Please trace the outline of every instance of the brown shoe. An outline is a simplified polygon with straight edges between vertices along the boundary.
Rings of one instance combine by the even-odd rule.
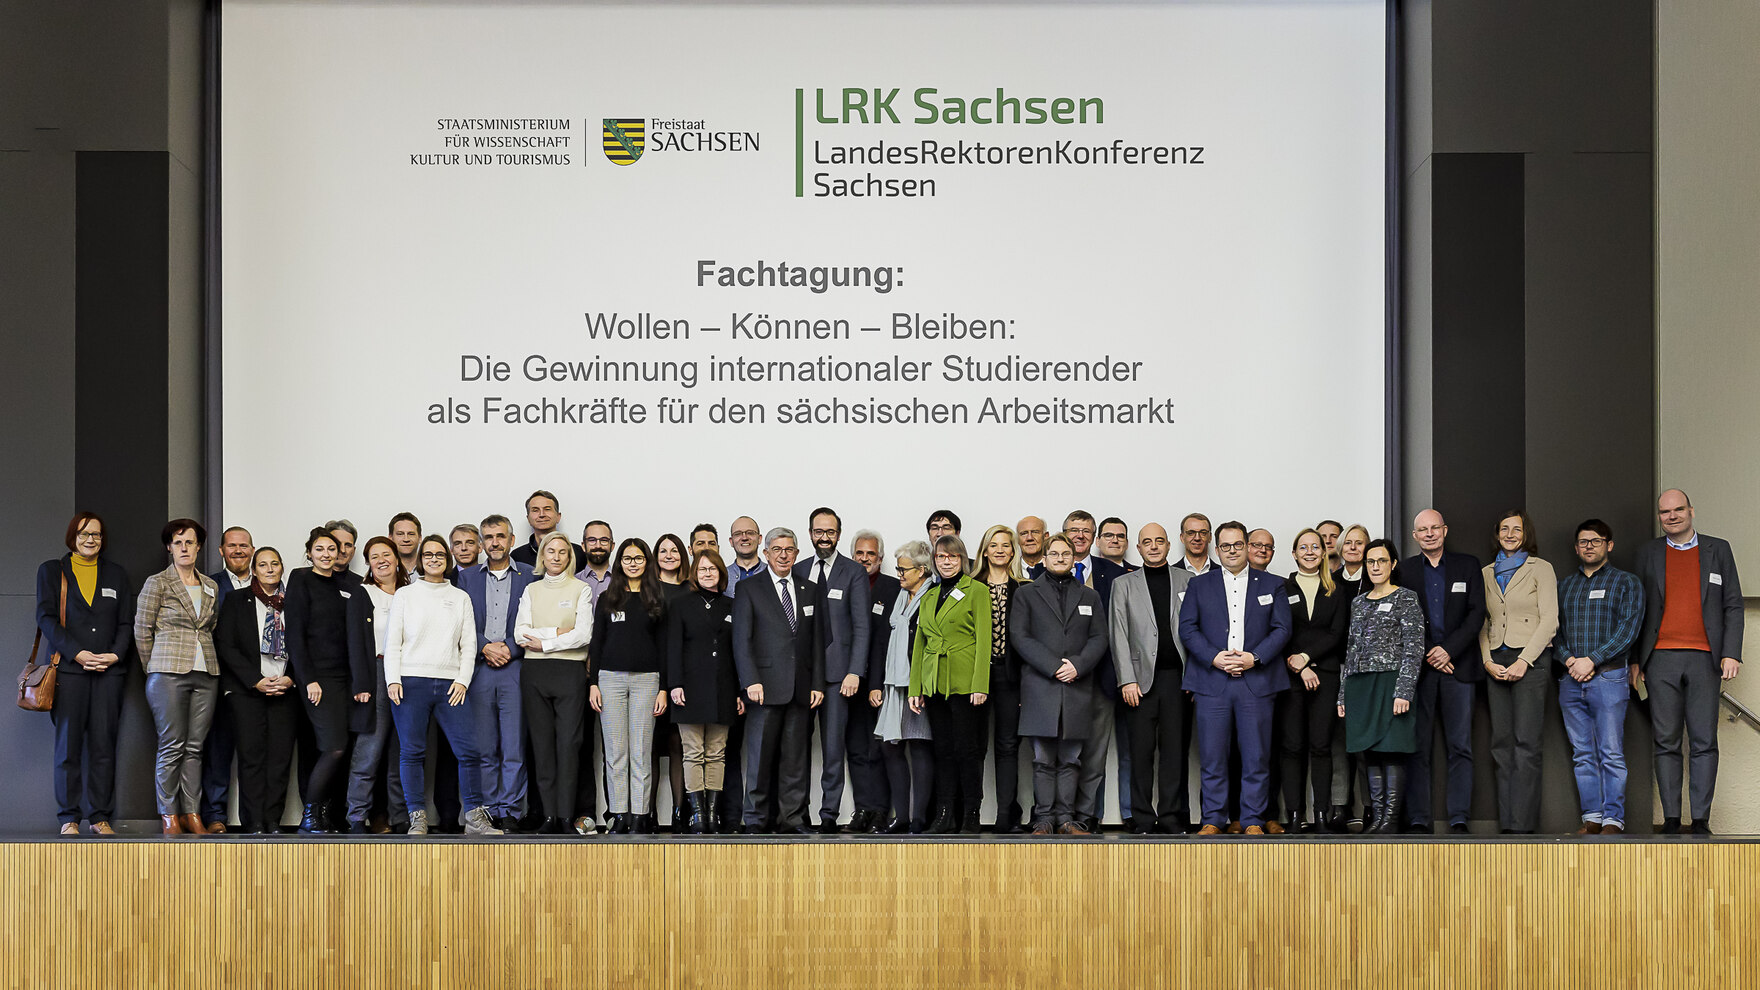
[[[1222,834],[1222,829],[1215,825],[1211,824],[1204,824],[1196,834],[1200,836],[1213,836]]]
[[[102,836],[113,836],[116,834],[109,821],[98,821],[90,824],[89,829],[92,834]]]
[[[59,829],[59,834],[63,836],[77,836],[79,833],[79,826],[77,822],[62,823]]]
[[[215,820],[205,824],[204,831],[209,834],[224,834],[227,830],[227,825],[222,821]]]
[[[1031,834],[1038,836],[1048,836],[1053,834],[1053,826],[1048,822],[1039,822],[1034,825]]]
[[[161,815],[163,830],[163,835],[179,835],[184,834],[183,828],[180,820],[180,816],[176,815]]]
[[[1265,823],[1263,828],[1264,834],[1278,835],[1285,834],[1286,830],[1280,823],[1274,820],[1270,820]]]
[[[1228,834],[1242,834],[1243,830],[1242,823],[1238,820],[1230,822],[1224,831]]]
[[[198,814],[192,813],[185,813],[177,816],[182,831],[187,834],[204,834],[205,830]]]
[[[1603,825],[1598,834],[1605,835],[1620,835],[1624,834],[1624,829],[1618,825]]]
[[[1588,835],[1601,834],[1603,831],[1602,823],[1586,822],[1575,833],[1579,835]]]
[[[1249,826],[1244,829],[1244,834],[1251,836],[1262,836],[1266,834],[1265,829],[1257,825],[1253,826]]]
[[[1081,836],[1093,834],[1077,822],[1072,820],[1064,823],[1057,828],[1059,834],[1066,835]]]

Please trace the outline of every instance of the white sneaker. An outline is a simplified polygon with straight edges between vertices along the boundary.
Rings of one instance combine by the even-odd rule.
[[[465,833],[471,835],[505,835],[504,830],[496,828],[485,807],[479,806],[468,811],[465,816]]]
[[[429,826],[427,813],[425,809],[411,812],[409,827],[406,834],[413,835],[429,835]]]

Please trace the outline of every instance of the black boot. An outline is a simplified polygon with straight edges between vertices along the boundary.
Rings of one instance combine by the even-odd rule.
[[[970,808],[964,813],[960,831],[966,834],[979,834],[981,830],[980,814],[978,808]]]
[[[693,822],[694,831],[700,834],[719,834],[722,829],[719,810],[721,792],[717,790],[706,790],[698,794],[698,807],[702,814],[701,828],[696,828]]]
[[[1363,834],[1384,834],[1389,820],[1387,814],[1385,796],[1385,770],[1379,766],[1370,766],[1365,769],[1368,787],[1368,796]]]
[[[300,834],[323,834],[326,830],[320,816],[321,812],[318,805],[311,803],[304,803],[301,821],[298,829]]]
[[[1333,805],[1325,819],[1325,831],[1332,833],[1347,833],[1348,810],[1344,805]]]
[[[1396,831],[1403,811],[1407,772],[1403,762],[1388,765],[1384,772],[1384,803],[1386,820],[1381,831],[1391,833]]]
[[[704,792],[687,793],[686,800],[686,805],[689,809],[689,814],[681,827],[675,824],[674,833],[702,834],[706,831],[707,816],[705,808],[705,801]]]
[[[951,807],[947,805],[942,805],[937,810],[935,817],[924,830],[925,834],[950,834],[955,832],[957,828],[957,823]]]
[[[687,834],[690,830],[690,823],[695,815],[696,792],[686,792],[681,802],[673,807],[671,815],[670,831],[674,834]]]

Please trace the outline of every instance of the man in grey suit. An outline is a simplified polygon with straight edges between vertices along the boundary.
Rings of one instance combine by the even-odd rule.
[[[1138,550],[1144,566],[1115,580],[1111,587],[1110,620],[1112,652],[1129,729],[1133,831],[1141,835],[1152,831],[1167,834],[1184,831],[1190,819],[1186,785],[1188,700],[1180,686],[1185,658],[1178,634],[1179,611],[1191,573],[1167,564],[1172,545],[1162,525],[1150,522],[1139,530]],[[1155,784],[1159,783],[1159,805],[1152,802]],[[1159,772],[1154,768],[1157,751],[1160,758]]]
[[[1093,721],[1096,694],[1093,673],[1107,654],[1106,616],[1098,594],[1073,578],[1074,552],[1069,538],[1061,532],[1047,539],[1043,575],[1015,591],[1009,618],[1010,642],[1022,660],[1020,736],[1033,738],[1034,787],[1033,834],[1091,834],[1076,818],[1075,805],[1080,755]]]
[[[1633,685],[1649,682],[1649,704],[1655,739],[1655,769],[1664,815],[1663,834],[1678,834],[1688,827],[1681,815],[1683,729],[1690,748],[1691,833],[1710,835],[1709,819],[1718,764],[1718,711],[1721,682],[1733,679],[1740,670],[1744,623],[1743,602],[1732,550],[1726,541],[1696,532],[1692,502],[1682,490],[1669,489],[1658,499],[1658,517],[1665,535],[1640,547],[1634,569],[1645,590],[1645,617],[1630,671]]]
[[[783,819],[774,828],[785,833],[809,833],[801,818],[807,797],[813,710],[823,702],[824,666],[823,646],[813,585],[792,572],[798,549],[793,531],[779,527],[766,534],[764,554],[768,568],[736,585],[733,616],[733,652],[740,683],[747,696],[744,822],[747,833],[761,833],[772,829],[766,819],[773,787]]]
[[[841,534],[841,519],[834,510],[822,506],[809,515],[810,535],[816,555],[806,566],[806,576],[816,589],[817,622],[824,631],[824,703],[819,710],[822,767],[821,780],[820,833],[837,835],[844,788],[846,753],[866,750],[866,741],[851,734],[851,705],[867,703],[860,691],[869,656],[870,628],[870,585],[865,568],[836,550]]]

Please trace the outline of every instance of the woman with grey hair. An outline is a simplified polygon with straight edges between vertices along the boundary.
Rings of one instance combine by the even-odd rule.
[[[919,540],[906,543],[896,552],[895,567],[901,590],[891,617],[883,684],[870,693],[880,699],[875,735],[884,742],[882,747],[893,804],[893,819],[874,827],[875,834],[920,834],[927,826],[927,812],[933,781],[933,768],[928,717],[908,706],[912,643],[916,633],[917,611],[929,587],[931,556],[928,544]]]

